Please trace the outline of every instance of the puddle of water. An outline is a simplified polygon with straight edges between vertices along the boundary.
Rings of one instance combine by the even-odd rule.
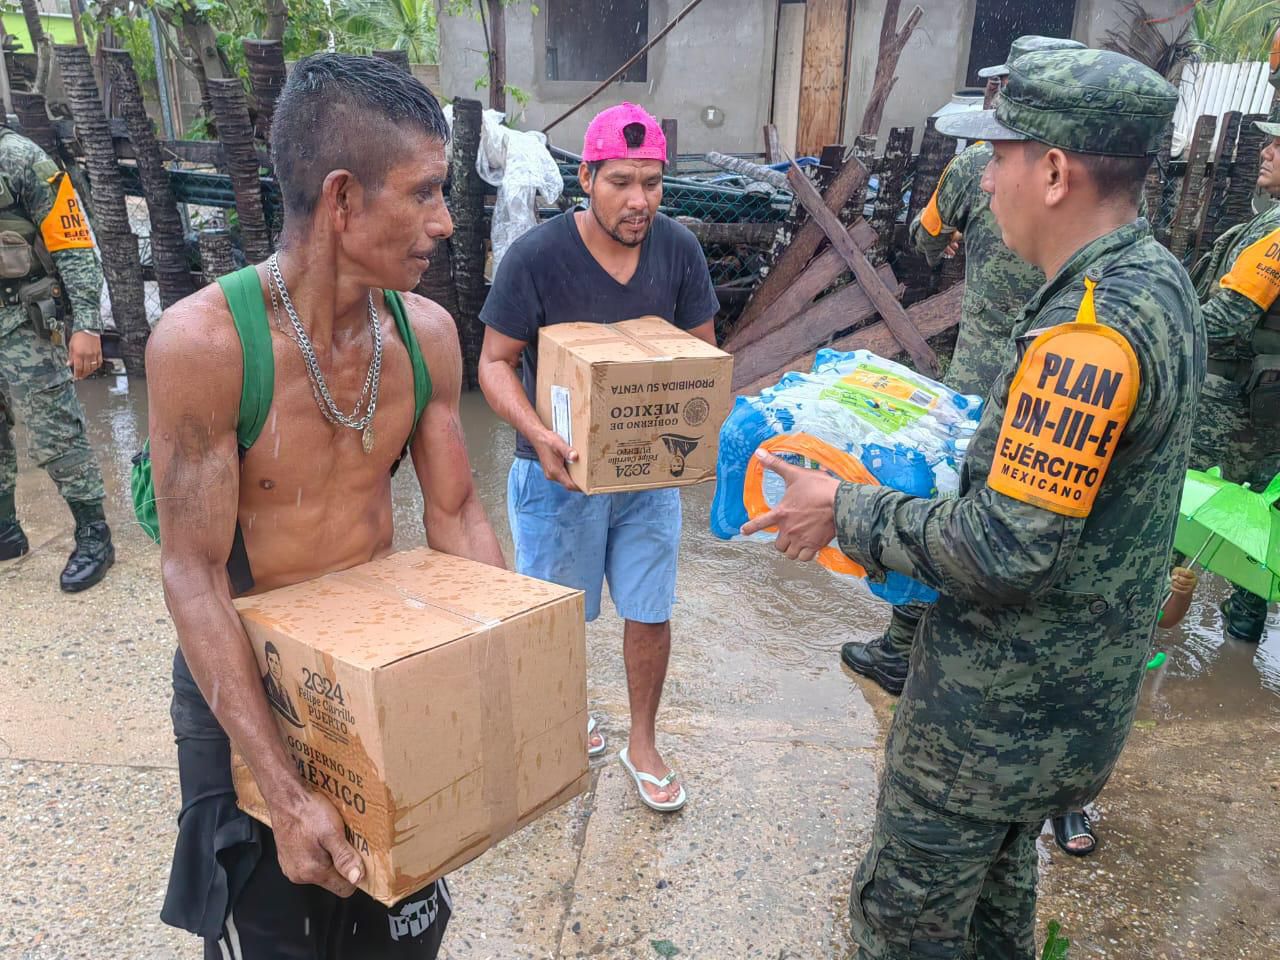
[[[888,610],[856,581],[831,574],[816,565],[794,564],[759,542],[720,541],[710,534],[707,526],[712,484],[684,489],[684,519],[677,613],[682,630],[711,631],[717,642],[703,644],[706,668],[748,684],[766,676],[781,698],[813,694],[812,679],[830,673],[832,695],[848,686],[837,667],[838,646],[847,639],[868,640],[884,628]],[[1163,719],[1245,717],[1280,713],[1280,613],[1273,609],[1264,643],[1256,646],[1224,639],[1218,605],[1230,589],[1216,577],[1203,577],[1186,621],[1173,631],[1157,631],[1156,645],[1168,653],[1168,664],[1148,676],[1144,691],[1144,715]],[[115,517],[132,515],[129,494],[130,459],[146,436],[146,384],[109,376],[82,383],[78,388],[89,422],[92,442],[101,459]],[[509,556],[512,547],[506,517],[506,478],[513,451],[512,431],[494,416],[478,392],[463,396],[461,414],[479,494]],[[413,470],[401,470],[394,481],[396,545],[402,548],[421,542],[422,501]],[[770,664],[789,669],[771,672]]]

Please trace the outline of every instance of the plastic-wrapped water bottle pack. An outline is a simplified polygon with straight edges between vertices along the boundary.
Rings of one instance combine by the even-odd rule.
[[[810,373],[790,373],[755,397],[739,397],[720,432],[716,490],[710,521],[712,533],[725,540],[737,536],[742,525],[780,500],[785,490],[781,478],[764,469],[754,454],[760,447],[794,464],[823,469],[849,481],[886,485],[920,497],[952,497],[958,490],[960,464],[981,416],[982,398],[963,395],[906,367],[866,351],[842,352],[819,350]],[[873,594],[893,604],[937,599],[935,591],[901,574],[890,572],[883,584],[867,582]],[[864,577],[866,573],[833,545],[821,552],[818,561],[835,572]]]

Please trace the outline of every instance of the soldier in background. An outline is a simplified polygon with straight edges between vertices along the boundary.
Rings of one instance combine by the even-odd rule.
[[[909,226],[912,242],[933,267],[956,252],[961,241],[965,250],[965,288],[957,341],[943,382],[960,393],[984,398],[1012,351],[1009,336],[1020,309],[1045,282],[1043,271],[1023,260],[1005,245],[990,207],[990,196],[980,187],[983,173],[994,152],[991,143],[972,143],[948,164],[929,203]],[[900,695],[907,678],[912,640],[928,604],[914,603],[893,607],[889,626],[882,636],[868,643],[848,642],[842,646],[841,659],[853,671],[873,680],[891,695]],[[1012,44],[1005,64],[981,69],[979,76],[989,80],[986,108],[990,108],[1013,63],[1024,54],[1038,50],[1081,49],[1085,46],[1076,40],[1029,35],[1017,38]]]
[[[101,473],[88,439],[85,418],[72,382],[94,373],[102,365],[100,299],[103,282],[86,220],[69,179],[36,144],[6,127],[0,129],[0,378],[14,390],[0,419],[0,562],[27,554],[30,545],[16,515],[15,497],[17,462],[11,431],[16,413],[27,427],[31,460],[47,470],[73,513],[75,546],[59,579],[62,590],[69,592],[84,590],[101,581],[114,561],[114,549],[103,509],[104,489]]]
[[[1262,491],[1280,470],[1280,220],[1280,204],[1271,203],[1253,219],[1222,234],[1209,255],[1196,267],[1197,292],[1201,295],[1209,348],[1209,358],[1193,440],[1192,466],[1202,469],[1220,465],[1224,477]],[[1266,600],[1239,588],[1222,605],[1225,633],[1236,639],[1257,644],[1263,636],[1268,608]],[[1280,117],[1273,113],[1271,122],[1258,122],[1258,128],[1270,138],[1264,145],[1257,185],[1272,198],[1280,197]],[[1280,69],[1272,73],[1272,83],[1280,85]]]

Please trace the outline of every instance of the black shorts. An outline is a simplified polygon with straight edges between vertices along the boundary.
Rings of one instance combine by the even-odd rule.
[[[237,808],[231,774],[229,742],[200,693],[179,650],[174,659],[172,717],[177,745],[182,801],[173,864],[161,916],[163,922],[198,934],[205,940],[204,956],[216,960],[433,960],[437,955],[451,912],[450,894],[443,878],[389,908],[358,891],[349,898],[340,898],[319,886],[292,884],[280,870],[272,832]]]
[[[319,886],[294,884],[281,874],[270,830],[263,829],[262,856],[224,922],[222,934],[216,939],[205,939],[204,960],[416,960],[436,958],[451,911],[447,885],[443,879],[390,909],[359,891],[348,898],[340,898]]]

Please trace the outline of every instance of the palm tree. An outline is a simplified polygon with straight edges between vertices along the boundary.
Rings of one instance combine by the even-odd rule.
[[[395,49],[407,51],[410,61],[416,63],[435,63],[438,58],[438,36],[434,0],[353,0],[335,14],[342,28],[355,45],[375,49]]]
[[[1230,62],[1267,59],[1277,19],[1280,18],[1280,4],[1275,0],[1202,0],[1194,8],[1191,24],[1191,46],[1203,60]]]

